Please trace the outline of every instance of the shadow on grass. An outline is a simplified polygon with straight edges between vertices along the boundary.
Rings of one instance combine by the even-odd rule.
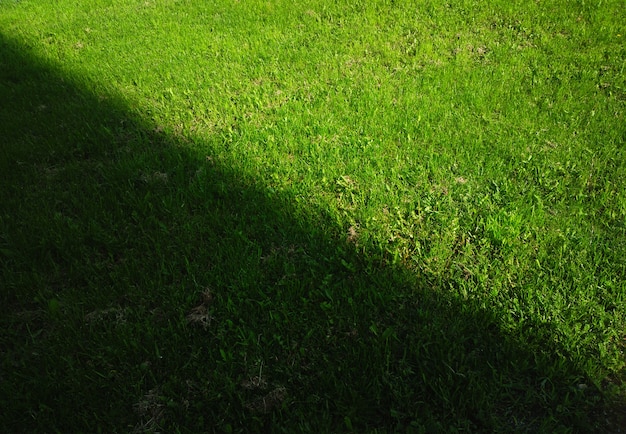
[[[1,140],[0,245],[2,301],[0,426],[6,431],[196,432],[201,431],[444,431],[551,431],[566,428],[591,431],[602,415],[602,399],[592,384],[566,358],[560,348],[545,342],[520,342],[500,330],[497,315],[486,306],[455,298],[446,291],[452,283],[374,262],[357,252],[338,226],[320,210],[298,207],[296,198],[274,192],[243,171],[231,157],[214,158],[231,140],[223,134],[201,143],[159,132],[147,120],[133,118],[115,96],[94,94],[76,78],[63,76],[57,68],[29,54],[30,49],[3,36],[0,40],[0,134]]]

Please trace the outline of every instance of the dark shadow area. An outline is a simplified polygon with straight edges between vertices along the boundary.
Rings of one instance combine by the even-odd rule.
[[[500,330],[498,318],[488,307],[452,296],[450,283],[371,260],[358,253],[340,228],[319,209],[300,209],[292,197],[274,192],[238,169],[237,161],[212,158],[214,151],[228,146],[228,135],[217,133],[211,141],[189,145],[195,139],[163,134],[146,120],[132,118],[114,95],[94,95],[79,78],[62,76],[57,68],[30,54],[30,49],[4,36],[0,37],[0,296],[4,307],[0,336],[0,427],[3,432],[134,432],[267,431],[362,432],[370,430],[419,432],[596,430],[611,416],[599,391],[568,359],[560,345],[542,340],[522,344]],[[529,322],[527,326],[541,329],[547,326]]]

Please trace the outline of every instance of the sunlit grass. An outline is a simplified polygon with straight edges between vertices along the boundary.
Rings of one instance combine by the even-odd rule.
[[[0,138],[0,246],[2,298],[7,311],[2,320],[1,426],[6,430],[115,431],[417,431],[607,431],[624,423],[626,221],[625,10],[618,0],[591,6],[588,2],[330,2],[59,1],[52,3],[24,1],[0,2]]]

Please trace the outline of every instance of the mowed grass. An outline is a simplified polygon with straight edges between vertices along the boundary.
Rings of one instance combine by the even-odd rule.
[[[9,432],[617,432],[626,426],[626,12],[623,1],[319,1],[63,0],[0,0],[0,431]]]

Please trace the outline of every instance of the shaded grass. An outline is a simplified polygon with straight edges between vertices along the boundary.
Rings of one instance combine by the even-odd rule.
[[[618,2],[598,9],[572,2],[570,10],[558,6],[474,4],[404,6],[312,3],[296,7],[280,3],[197,6],[187,2],[121,2],[90,7],[61,2],[56,6],[14,5],[2,22],[20,37],[3,41],[2,100],[15,102],[2,110],[3,166],[1,236],[3,300],[9,310],[2,335],[4,427],[8,430],[163,430],[454,431],[580,431],[616,429],[623,392],[624,287],[624,102]],[[17,27],[28,12],[36,11],[30,28]]]

